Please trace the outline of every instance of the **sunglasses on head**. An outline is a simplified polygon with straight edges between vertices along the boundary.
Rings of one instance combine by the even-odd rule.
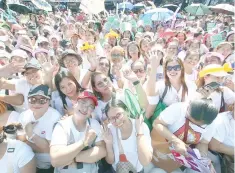
[[[181,69],[181,65],[176,65],[174,66],[169,66],[165,67],[167,68],[167,71],[172,71],[172,70],[176,71],[180,71]]]

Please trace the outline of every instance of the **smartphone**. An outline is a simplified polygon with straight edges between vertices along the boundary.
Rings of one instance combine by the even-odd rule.
[[[201,94],[206,93],[210,92],[211,93],[220,87],[220,84],[216,82],[212,82],[208,84],[196,90],[198,91],[196,92],[203,93]]]

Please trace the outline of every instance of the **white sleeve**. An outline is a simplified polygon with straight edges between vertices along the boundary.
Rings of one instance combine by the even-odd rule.
[[[67,135],[65,131],[62,126],[58,123],[55,126],[55,127],[52,134],[50,146],[57,145],[67,145],[68,141],[67,140]]]
[[[54,104],[54,108],[62,115],[64,115],[64,109],[62,101],[60,97],[59,97],[55,99]]]
[[[146,147],[153,152],[153,150],[151,140],[150,131],[147,125],[144,123],[144,135],[146,139],[147,145]]]
[[[175,103],[173,104],[168,107],[163,111],[160,113],[159,118],[160,120],[164,122],[168,125],[172,125],[173,124],[177,121],[179,120],[179,118],[181,115],[183,110],[182,109],[181,111],[182,107],[181,105],[184,103]]]
[[[24,79],[20,79],[16,81],[15,82],[15,89],[16,93],[19,93],[24,95],[26,90],[26,88],[30,87],[29,86],[26,80]]]
[[[56,110],[52,115],[53,117],[54,118],[50,120],[52,124],[52,126],[48,127],[47,128],[46,139],[49,141],[51,141],[53,131],[54,127],[59,120],[60,120],[61,116]]]
[[[225,103],[229,105],[232,104],[234,104],[235,102],[235,92],[234,92],[230,89],[226,87],[223,87],[224,99]]]
[[[7,121],[7,125],[14,123],[18,123],[19,121],[20,114],[18,112],[12,111],[9,116],[8,120]]]
[[[18,167],[21,168],[25,166],[27,164],[33,159],[34,155],[33,151],[32,150],[28,145],[24,143],[19,141],[17,141],[17,143],[19,142],[19,144],[17,144],[17,148],[19,147],[20,148],[16,150],[15,156],[15,160],[17,164]]]

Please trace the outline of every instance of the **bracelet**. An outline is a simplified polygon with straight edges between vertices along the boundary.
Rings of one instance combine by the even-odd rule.
[[[145,135],[143,134],[136,134],[136,137],[139,137]]]
[[[88,69],[88,71],[93,72],[97,71],[96,70],[92,70]]]
[[[30,137],[26,136],[26,138],[28,141],[32,141],[33,137],[34,139],[35,134],[33,133],[34,134]]]
[[[141,81],[137,81],[133,82],[133,86],[134,84],[135,86],[139,84],[140,82]]]

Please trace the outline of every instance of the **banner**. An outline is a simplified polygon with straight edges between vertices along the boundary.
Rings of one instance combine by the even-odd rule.
[[[105,8],[104,1],[106,0],[82,0],[79,8],[84,12],[87,14],[97,14],[105,10]]]

